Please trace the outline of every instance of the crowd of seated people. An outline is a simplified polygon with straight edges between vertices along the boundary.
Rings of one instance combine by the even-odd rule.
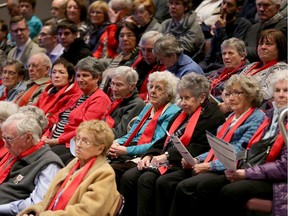
[[[160,0],[108,0],[102,1],[70,0],[51,0],[51,16],[46,20],[37,19],[36,0],[6,0],[11,15],[9,25],[0,19],[0,215],[117,215],[125,199],[121,216],[168,215],[228,215],[237,208],[237,215],[247,216],[246,202],[255,197],[273,201],[273,214],[282,216],[287,209],[287,183],[287,148],[278,126],[279,115],[287,108],[288,91],[287,36],[287,2],[279,0],[253,0],[253,14],[247,11],[248,0]],[[239,159],[237,170],[230,170],[213,154],[207,136],[209,132],[219,139],[232,144]],[[239,158],[252,147],[273,140],[266,161],[251,167],[242,166]],[[175,146],[177,140],[183,143],[183,147],[194,157],[193,163],[185,160]],[[245,184],[253,185],[254,189],[250,190]],[[281,195],[284,202],[278,202]]]

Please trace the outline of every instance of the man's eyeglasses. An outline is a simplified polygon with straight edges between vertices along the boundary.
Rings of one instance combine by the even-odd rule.
[[[27,64],[26,67],[28,70],[30,68],[35,69],[39,68],[40,65],[32,63],[33,64]]]
[[[2,140],[7,143],[14,143],[12,142],[23,134],[19,134],[18,136],[14,137],[7,137],[2,135]]]

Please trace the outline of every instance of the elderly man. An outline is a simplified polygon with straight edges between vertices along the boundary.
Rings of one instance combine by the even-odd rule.
[[[40,95],[51,81],[49,75],[50,70],[51,66],[51,61],[49,57],[45,54],[43,53],[39,53],[30,57],[27,65],[29,74],[29,80],[27,81],[27,85],[26,90],[19,93],[15,98],[14,102],[20,106],[20,107],[28,104],[30,105],[35,104],[38,99]]]
[[[28,27],[27,23],[24,17],[18,16],[11,18],[10,25],[10,31],[12,38],[15,42],[16,46],[9,52],[7,57],[19,60],[25,65],[30,57],[34,54],[39,53],[45,53],[45,49],[40,48],[35,42],[33,42],[29,36],[30,31]]]
[[[55,60],[59,58],[62,54],[64,50],[63,46],[59,43],[58,39],[56,23],[52,21],[49,21],[45,23],[38,36],[39,46],[44,48],[46,49],[46,53],[49,57],[51,61],[52,65],[53,64]]]
[[[63,165],[59,157],[52,152],[49,147],[42,142],[39,142],[42,131],[36,120],[23,114],[14,114],[4,121],[1,127],[2,133],[2,137],[5,147],[8,148],[9,152],[0,162],[0,215],[16,215],[18,212],[31,205],[42,201],[43,197],[47,190],[53,178]]]
[[[65,19],[66,17],[65,13],[66,11],[66,7],[68,0],[53,0],[51,4],[51,13],[53,17],[52,19],[56,22],[58,23]]]
[[[283,14],[279,12],[279,11],[281,4],[281,0],[256,0],[256,5],[258,17],[260,21],[260,22],[253,25],[247,33],[245,40],[245,41],[247,45],[246,50],[247,48],[247,57],[250,62],[254,62],[259,61],[259,59],[256,53],[257,40],[261,31],[268,29],[276,29],[282,31],[286,37],[287,39],[287,17],[283,16]]]

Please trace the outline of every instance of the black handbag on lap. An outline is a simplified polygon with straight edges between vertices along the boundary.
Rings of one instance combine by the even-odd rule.
[[[260,140],[252,145],[251,146],[251,147],[244,150],[238,153],[236,157],[238,161],[237,166],[238,169],[243,169],[251,167],[251,166],[263,164],[265,163],[271,149],[276,139],[278,134],[269,138]]]

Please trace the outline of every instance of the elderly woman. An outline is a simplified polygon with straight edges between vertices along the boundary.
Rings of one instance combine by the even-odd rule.
[[[232,208],[235,216],[242,215],[246,212],[244,208],[246,202],[253,197],[273,200],[273,215],[283,215],[287,214],[287,146],[285,146],[283,138],[278,127],[279,114],[285,109],[287,109],[288,103],[287,82],[288,84],[288,70],[277,71],[271,81],[274,93],[274,103],[273,101],[274,108],[267,110],[266,114],[269,118],[269,123],[265,132],[259,141],[268,140],[272,140],[273,144],[267,157],[266,163],[248,167],[242,167],[234,172],[230,170],[225,172],[225,176],[231,182],[221,189],[219,206],[221,209],[221,215],[231,215],[231,210]],[[225,203],[225,208],[220,204]],[[287,124],[287,119],[283,122]],[[257,144],[257,142],[254,144],[252,140],[252,145]],[[250,141],[247,148],[249,148]]]
[[[203,74],[203,71],[199,65],[190,58],[190,57],[183,53],[183,49],[181,45],[178,40],[172,35],[167,34],[159,38],[158,38],[154,45],[153,52],[154,54],[160,62],[162,64],[166,66],[167,70],[174,74],[178,77],[180,78],[187,73],[193,71],[200,74]]]
[[[68,103],[68,101],[75,97],[79,98],[82,94],[82,93],[78,86],[74,81],[75,75],[74,65],[62,58],[58,58],[54,63],[52,67],[51,76],[52,83],[48,85],[37,101],[34,105],[42,109],[47,116],[48,117],[53,115],[56,113]]]
[[[131,67],[135,69],[138,73],[139,77],[138,81],[136,85],[137,89],[139,92],[139,97],[145,101],[148,100],[148,92],[147,90],[148,78],[150,74],[156,71],[162,71],[166,69],[166,67],[165,66],[158,63],[156,58],[153,53],[153,49],[155,42],[159,38],[163,36],[163,34],[158,32],[159,31],[149,31],[145,33],[144,33],[140,40],[139,45],[140,51],[139,56],[136,60]]]
[[[130,67],[126,66],[120,66],[114,70],[111,76],[110,88],[112,95],[112,99],[113,101],[111,105],[107,110],[102,119],[105,120],[112,129],[115,136],[115,138],[119,138],[123,136],[127,133],[127,128],[128,124],[134,117],[139,115],[143,108],[144,108],[145,104],[139,97],[138,92],[136,88],[136,84],[138,80],[138,76],[137,72]]]
[[[154,0],[135,0],[134,2],[133,0],[133,5],[132,9],[133,13],[133,18],[136,22],[139,27],[140,27],[140,31],[139,29],[141,35],[146,32],[151,31],[156,31],[159,29],[160,25],[158,21],[154,17],[156,11],[156,7],[153,1]]]
[[[92,215],[114,215],[120,199],[120,195],[116,188],[114,171],[106,160],[106,152],[112,144],[114,137],[112,131],[105,122],[97,120],[91,120],[80,124],[76,131],[76,135],[75,139],[76,145],[75,150],[76,158],[72,161],[64,168],[58,172],[51,184],[42,202],[26,209],[18,214],[23,216],[36,215],[57,215],[61,214],[74,215],[81,215],[85,216]]]
[[[174,75],[167,71],[155,72],[150,74],[148,84],[149,100],[150,104],[146,105],[135,121],[130,131],[124,136],[115,140],[109,151],[112,161],[111,165],[115,169],[118,186],[122,175],[127,169],[137,166],[135,162],[129,161],[137,156],[138,157],[145,153],[149,147],[162,138],[166,136],[166,129],[169,121],[179,109],[174,103],[176,98],[176,87],[178,80]]]
[[[227,101],[233,111],[233,112],[227,119],[225,123],[218,128],[217,137],[233,145],[236,153],[237,154],[244,149],[244,145],[249,142],[252,137],[265,118],[265,114],[261,110],[257,108],[261,105],[262,99],[261,89],[258,82],[252,77],[240,75],[232,75],[230,79],[226,82],[225,86]],[[169,214],[170,215],[182,215],[192,207],[194,215],[209,215],[216,209],[212,208],[207,208],[206,203],[213,205],[210,194],[204,192],[206,185],[212,188],[216,187],[218,183],[217,181],[213,181],[208,185],[209,180],[223,174],[225,167],[214,155],[213,151],[211,149],[210,151],[199,155],[194,158],[195,165],[188,164],[183,158],[182,163],[184,169],[179,171],[183,173],[187,172],[191,174],[185,176],[186,179],[179,182],[174,182],[174,185],[169,191],[163,187],[165,183],[161,181],[158,185],[159,198],[163,197],[163,193],[167,195],[168,192],[173,199]],[[165,179],[169,182],[173,182],[172,175],[171,179]]]
[[[94,58],[114,58],[117,54],[118,42],[114,36],[117,30],[116,24],[110,23],[108,11],[109,11],[109,7],[107,3],[102,1],[95,1],[89,6],[88,11],[89,18],[91,23],[89,27],[88,32],[85,37],[85,40],[93,54]]]
[[[87,31],[87,27],[88,29],[86,22],[87,16],[87,12],[86,1],[84,0],[68,0],[66,7],[66,17],[70,20],[74,22],[77,26],[79,31],[79,35],[82,39],[84,37]]]
[[[162,22],[159,31],[164,34],[170,33],[174,35],[177,39],[183,48],[185,54],[192,57],[194,61],[199,62],[204,58],[204,35],[200,26],[197,22],[197,17],[196,12],[191,10],[192,6],[192,1],[188,0],[169,0],[168,7],[169,5],[169,11],[171,18],[168,19]]]
[[[10,116],[18,112],[18,107],[15,103],[6,101],[0,101],[0,128],[2,124],[9,116]],[[8,151],[8,149],[4,146],[4,142],[2,138],[2,133],[0,129],[0,161],[4,158]]]
[[[209,145],[205,134],[206,129],[215,134],[218,127],[225,121],[225,117],[216,104],[209,101],[209,96],[210,82],[203,76],[195,73],[191,73],[182,77],[177,87],[181,102],[182,112],[171,119],[169,127],[169,134],[177,136],[182,142],[190,153],[194,156],[196,156],[209,150]],[[164,181],[165,177],[170,175],[181,169],[181,156],[169,138],[158,141],[149,149],[138,163],[138,167],[127,171],[123,176],[121,182],[121,192],[125,198],[125,205],[124,209],[125,215],[160,215],[161,211],[165,211],[167,206],[163,209],[155,209],[155,203],[163,202],[156,197],[155,185],[159,180]],[[183,175],[174,175],[176,178],[183,179]],[[166,214],[162,212],[161,215],[168,215]],[[149,168],[154,166],[154,170]]]
[[[8,59],[1,64],[3,68],[1,73],[2,85],[0,85],[0,101],[13,101],[13,100],[18,94],[19,93],[26,90],[26,85],[25,81],[27,77],[27,71],[24,67],[24,66],[20,61],[12,59]]]
[[[102,72],[104,70],[104,66],[96,59],[92,57],[86,57],[78,62],[76,66],[76,81],[83,94],[79,97],[71,98],[67,105],[58,111],[59,112],[55,114],[49,119],[56,124],[51,129],[46,131],[44,137],[42,138],[46,143],[50,145],[53,151],[58,154],[65,164],[73,158],[69,149],[69,142],[75,135],[75,131],[81,122],[93,119],[101,119],[105,112],[105,111],[111,104],[109,97],[99,88],[99,83],[101,82]]]
[[[259,62],[255,62],[249,65],[243,69],[242,73],[249,76],[253,76],[260,84],[265,100],[271,99],[273,96],[273,90],[272,86],[270,82],[272,77],[275,70],[284,69],[288,70],[288,66],[285,62],[287,58],[287,41],[285,35],[281,31],[273,29],[269,29],[260,33],[259,39],[258,40],[257,53],[261,61]]]
[[[221,46],[222,60],[223,58],[224,67],[219,69],[218,70],[211,73],[208,77],[208,78],[211,83],[211,87],[210,92],[214,97],[221,99],[221,97],[224,87],[225,82],[234,74],[239,74],[248,63],[246,59],[246,50],[244,41],[241,40],[236,38],[231,38],[224,41]]]

